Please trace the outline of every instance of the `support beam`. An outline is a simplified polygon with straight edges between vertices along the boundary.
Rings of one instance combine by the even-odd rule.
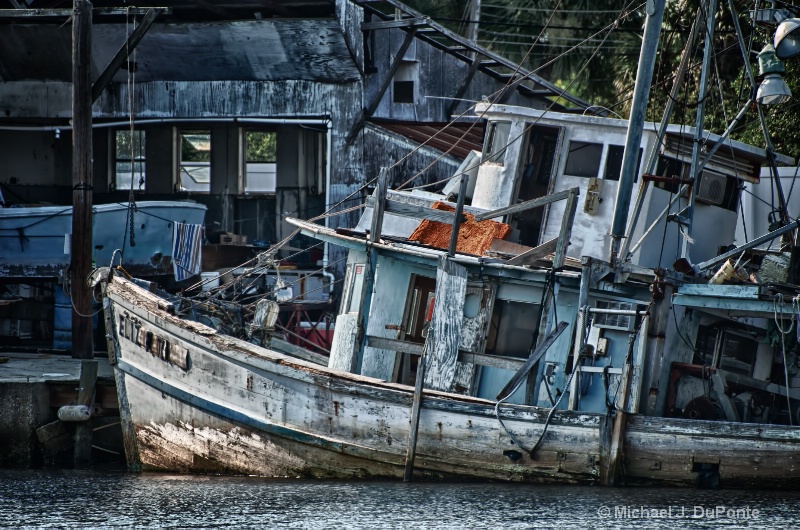
[[[135,48],[149,29],[160,12],[157,8],[148,11],[141,21],[128,38],[126,42],[118,51],[107,67],[100,75],[95,83],[92,87],[92,102],[95,102],[106,87],[111,81],[113,77]]]
[[[469,176],[466,174],[462,174],[461,179],[459,192],[455,214],[455,222],[452,229],[448,252],[448,257],[453,257],[456,252],[458,238],[460,230],[461,220],[463,216],[463,209]]]
[[[70,294],[73,306],[72,323],[72,354],[73,358],[90,359],[94,357],[91,311],[92,296],[86,280],[91,271],[92,241],[92,208],[93,204],[92,183],[92,135],[91,84],[90,79],[91,61],[92,5],[88,0],[74,0],[73,27],[72,71],[73,85],[72,95],[73,147],[73,202]]]
[[[732,257],[740,255],[744,251],[758,246],[764,243],[772,240],[800,227],[800,219],[797,220],[767,234],[737,247],[732,250],[701,263],[697,265],[697,269],[701,272],[719,265]]]
[[[379,30],[397,28],[414,28],[426,26],[428,22],[426,19],[414,18],[385,21],[371,21],[362,23],[361,28],[362,31]]]
[[[34,19],[55,18],[70,19],[73,15],[73,9],[0,9],[0,18],[23,18]],[[173,9],[165,7],[159,8],[96,8],[91,11],[96,16],[111,16],[126,17],[132,15],[144,15],[153,9],[165,10],[167,12],[171,13]]]
[[[88,467],[91,463],[92,436],[93,430],[93,423],[89,417],[89,420],[77,423],[75,427],[74,456],[74,463],[76,467],[81,468]],[[77,405],[91,408],[94,399],[98,368],[98,361],[84,359],[81,364],[80,383],[78,401]]]
[[[477,222],[523,211],[546,205],[560,200],[567,199],[571,193],[579,193],[579,188],[575,187],[570,189],[555,193],[542,197],[526,201],[510,206],[501,208],[476,215],[474,220]]]
[[[564,215],[562,218],[562,224],[556,245],[555,254],[553,262],[553,269],[557,270],[563,267],[566,257],[568,247],[570,243],[571,231],[574,221],[576,210],[577,200],[579,193],[578,188],[573,188],[569,191],[569,195],[566,202]]]
[[[378,91],[369,106],[361,112],[352,128],[350,130],[346,139],[346,144],[349,146],[353,141],[367,119],[373,115],[390,84],[415,36],[417,31],[417,27],[411,27],[408,31],[405,38],[398,51]]]
[[[541,358],[555,341],[568,326],[568,322],[560,322],[556,327],[545,339],[545,340],[534,349],[527,360],[518,370],[511,379],[496,397],[496,401],[503,401],[509,398],[521,385],[527,378],[529,374]]]
[[[386,199],[385,204],[385,213],[413,219],[423,219],[450,224],[455,224],[455,212],[451,211],[441,210],[406,203],[391,199]],[[370,196],[365,202],[365,206],[374,208],[376,201],[374,197]],[[462,214],[461,220],[462,222],[466,219]]]
[[[370,246],[367,252],[368,261],[366,265],[361,307],[359,312],[356,338],[354,342],[355,351],[353,357],[356,361],[355,373],[361,373],[365,348],[367,343],[367,332],[377,269],[377,264],[379,253],[374,244],[379,242],[382,226],[385,200],[391,172],[386,168],[382,168],[378,178],[377,187],[375,193],[375,203],[369,238]]]

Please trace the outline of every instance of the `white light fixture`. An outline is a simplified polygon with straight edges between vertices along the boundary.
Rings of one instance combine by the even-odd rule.
[[[757,91],[756,98],[757,102],[764,105],[770,105],[783,103],[787,101],[791,98],[791,92],[787,84],[782,78],[780,74],[786,71],[783,64],[777,57],[775,49],[772,45],[767,44],[758,55],[759,73],[764,78]]]
[[[774,45],[777,57],[780,59],[789,59],[800,55],[800,19],[796,18],[788,18],[781,21],[776,30],[774,37]]]
[[[760,85],[757,91],[756,100],[763,105],[781,104],[787,101],[791,98],[791,92],[788,86],[779,74],[767,74],[764,80]]]

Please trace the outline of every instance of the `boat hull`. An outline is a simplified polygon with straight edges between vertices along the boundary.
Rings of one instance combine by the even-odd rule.
[[[129,225],[130,213],[127,204],[118,203],[93,205],[93,260],[99,265],[108,265],[115,249],[124,249],[123,266],[132,274],[143,276],[172,273],[172,239],[173,223],[203,224],[206,210],[204,205],[188,201],[143,201],[137,203],[133,218],[134,226],[132,232]],[[26,207],[0,208],[0,277],[57,277],[70,263],[70,236],[72,232],[72,206],[47,206],[43,207]]]
[[[413,388],[329,369],[216,333],[212,328],[173,316],[161,300],[126,281],[115,278],[106,286],[111,357],[116,370],[129,467],[173,471],[247,474],[278,477],[400,478],[404,473]],[[426,390],[422,403],[414,472],[416,478],[579,483],[598,483],[609,444],[610,421],[601,415],[569,411],[555,412],[540,447],[532,458],[528,453],[545,426],[548,409],[504,404],[496,414],[494,403],[466,396]],[[797,472],[795,466],[800,430],[789,427],[639,417],[629,418],[624,441],[623,479],[630,483],[740,487],[795,487]]]

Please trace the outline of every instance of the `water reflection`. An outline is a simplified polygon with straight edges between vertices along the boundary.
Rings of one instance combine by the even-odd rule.
[[[96,527],[125,526],[150,527],[411,528],[573,528],[645,528],[794,527],[800,505],[800,492],[713,491],[682,489],[614,489],[583,487],[476,483],[464,484],[380,482],[334,482],[155,474],[134,474],[82,471],[22,471],[0,470],[0,526],[26,527]]]

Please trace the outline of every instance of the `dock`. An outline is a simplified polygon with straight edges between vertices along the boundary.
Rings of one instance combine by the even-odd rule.
[[[34,468],[52,465],[70,465],[72,461],[76,423],[58,420],[58,410],[62,407],[78,404],[81,369],[81,359],[71,358],[67,353],[54,350],[0,351],[0,455],[0,468]],[[104,353],[96,357],[98,370],[95,393],[90,405],[92,434],[92,463],[125,462],[119,424],[119,415],[116,391],[112,370]]]

